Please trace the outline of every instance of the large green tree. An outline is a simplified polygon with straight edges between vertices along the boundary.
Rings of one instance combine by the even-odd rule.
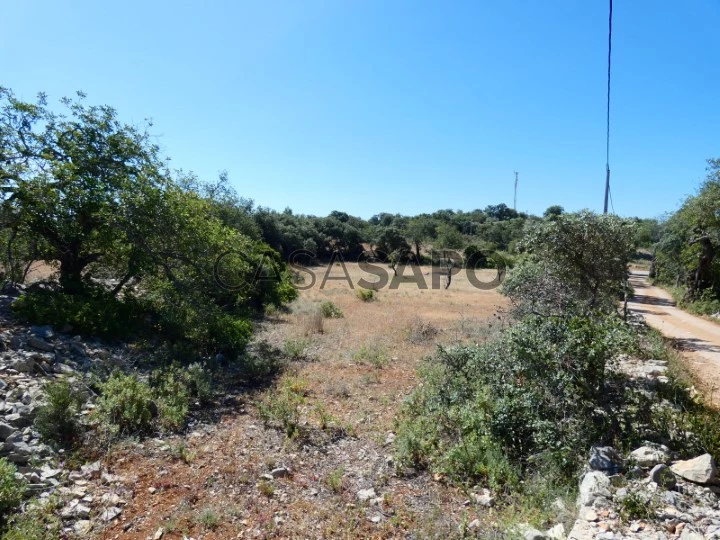
[[[61,285],[66,293],[81,293],[89,276],[86,270],[92,263],[122,264],[130,274],[138,272],[143,259],[133,246],[132,233],[143,236],[138,227],[151,226],[147,221],[168,183],[167,172],[147,131],[120,122],[114,110],[107,106],[85,106],[82,94],[76,100],[64,99],[65,113],[54,113],[48,109],[45,97],[41,95],[35,103],[21,102],[8,89],[0,89],[0,178],[4,195],[3,212],[10,226],[26,228],[30,235],[42,239],[45,247],[43,258],[59,263]]]
[[[612,310],[626,282],[629,262],[634,252],[634,223],[612,215],[600,215],[587,211],[574,214],[561,214],[554,220],[539,223],[529,229],[519,248],[526,253],[525,260],[512,271],[503,286],[503,292],[509,296],[521,314],[562,315],[581,314],[600,309]]]
[[[686,284],[686,300],[695,300],[701,297],[706,290],[716,298],[720,295],[720,263],[717,256],[720,249],[720,159],[710,159],[708,163],[708,175],[697,194],[688,198],[677,212],[668,219],[657,249],[656,268],[657,277],[662,281],[678,285],[683,282]]]

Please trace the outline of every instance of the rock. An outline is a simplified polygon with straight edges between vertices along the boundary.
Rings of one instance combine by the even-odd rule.
[[[548,539],[557,540],[565,540],[566,536],[565,532],[565,528],[563,524],[559,523],[548,530],[545,535]]]
[[[0,422],[0,439],[4,441],[5,440],[16,431],[16,428],[15,428],[8,424],[3,422]]]
[[[109,484],[119,483],[122,481],[122,477],[113,474],[107,473],[102,473],[101,475],[101,479],[102,483]]]
[[[361,502],[365,502],[373,498],[378,497],[374,488],[368,488],[370,489],[365,489],[357,491],[357,499]]]
[[[60,514],[62,518],[67,519],[87,519],[90,513],[90,509],[86,506],[80,503],[80,500],[76,499],[72,499],[61,511]]]
[[[92,529],[92,522],[89,520],[78,520],[73,526],[73,531],[76,535],[80,537],[80,538],[88,536]]]
[[[518,530],[522,536],[524,540],[546,540],[545,534],[527,524],[522,524],[518,526]]]
[[[21,373],[32,373],[35,371],[36,363],[31,357],[19,356],[12,358],[12,359],[9,365],[10,368],[15,370]]]
[[[104,505],[117,506],[125,504],[125,501],[115,493],[106,493],[102,495],[101,500]]]
[[[480,494],[472,494],[471,496],[475,503],[481,506],[490,507],[494,506],[495,502],[495,498],[492,496],[491,492],[487,489],[483,489],[483,492]]]
[[[44,480],[50,479],[55,477],[61,473],[63,469],[54,469],[47,467],[46,467],[42,469],[41,474],[41,478]]]
[[[672,465],[671,470],[676,474],[689,481],[702,484],[710,483],[717,475],[717,468],[713,458],[710,454],[705,454],[690,460],[680,461]]]
[[[162,537],[164,533],[164,528],[160,527],[155,533],[153,537],[153,540],[160,540]]]
[[[271,474],[272,478],[282,478],[290,476],[290,470],[285,467],[280,467],[272,470],[270,474]]]
[[[81,466],[82,477],[86,478],[95,479],[99,478],[101,474],[101,462],[97,461],[86,465]]]
[[[112,506],[103,510],[101,514],[101,519],[106,522],[111,521],[120,515],[122,511],[119,507]]]
[[[629,458],[641,467],[651,468],[658,464],[663,464],[670,461],[670,451],[666,446],[652,443],[646,443],[646,444],[635,450],[630,453]]]
[[[608,446],[602,447],[596,447],[591,448],[589,461],[589,465],[592,470],[607,472],[613,474],[619,472],[622,468],[622,459],[619,455],[613,448]]]
[[[474,530],[480,528],[481,524],[481,523],[479,519],[475,519],[468,524],[468,529],[470,530]]]
[[[31,333],[35,336],[39,338],[46,339],[52,339],[55,335],[53,330],[51,326],[47,325],[33,325],[30,329]]]
[[[27,342],[29,346],[35,349],[46,352],[54,352],[54,346],[43,339],[31,335]]]
[[[650,472],[649,477],[651,481],[666,489],[671,490],[677,485],[677,481],[670,468],[667,465],[659,464],[654,466]]]
[[[610,497],[611,495],[608,489],[610,483],[606,475],[599,471],[589,471],[583,478],[579,489],[578,506],[591,506],[597,497]]]
[[[684,527],[681,535],[680,535],[678,540],[704,540],[705,536],[687,527]]]
[[[90,512],[90,508],[82,504],[78,504],[75,508],[75,517],[82,519],[86,519],[89,518]]]

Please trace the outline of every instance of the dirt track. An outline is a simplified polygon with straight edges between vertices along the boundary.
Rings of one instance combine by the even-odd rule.
[[[657,329],[667,337],[675,339],[679,347],[710,398],[720,387],[720,324],[715,323],[690,314],[676,307],[671,295],[662,289],[649,284],[646,271],[633,271],[630,280],[636,294],[627,305],[630,310],[643,315],[649,325]]]

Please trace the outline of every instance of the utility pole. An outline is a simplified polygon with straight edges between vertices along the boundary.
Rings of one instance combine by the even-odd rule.
[[[516,171],[514,172],[515,176],[514,193],[514,209],[516,212],[517,208],[517,197],[518,177],[518,172]]]

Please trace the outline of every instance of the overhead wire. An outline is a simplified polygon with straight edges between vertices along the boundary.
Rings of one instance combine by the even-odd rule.
[[[608,197],[611,199],[610,190],[610,177],[609,156],[610,134],[610,108],[611,86],[611,64],[612,42],[612,29],[613,1],[609,0],[609,12],[608,35],[608,51],[607,74],[607,98],[606,121],[606,184],[604,204],[604,213],[608,212]]]

